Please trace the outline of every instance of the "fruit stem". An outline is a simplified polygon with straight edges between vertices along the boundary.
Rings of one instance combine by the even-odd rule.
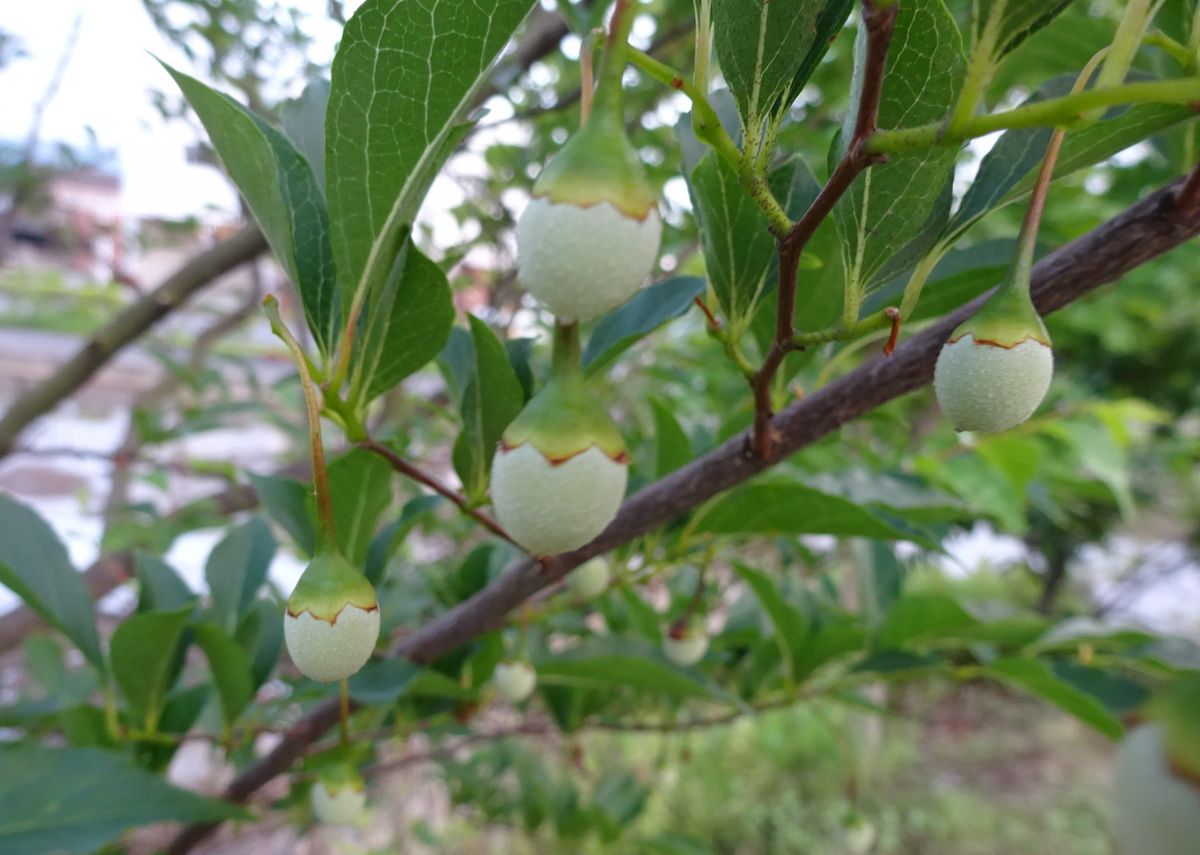
[[[348,678],[343,678],[340,682],[340,745],[344,747],[350,745],[349,717],[350,713],[350,702],[348,682]]]
[[[311,375],[303,349],[287,327],[280,315],[278,300],[269,293],[263,300],[263,308],[274,334],[282,340],[288,348],[297,367],[305,400],[309,427],[309,436],[312,453],[312,467],[317,509],[318,551],[331,548],[336,550],[334,519],[320,424],[321,406],[317,398],[316,386]]]
[[[1015,259],[1012,274],[1005,282],[1028,296],[1038,232],[1054,170],[1067,129],[1060,126],[1055,128],[1051,135],[1047,148],[1029,203],[1018,240],[1017,255]],[[1110,50],[1105,48],[1095,54],[1084,67],[1078,76],[1070,94],[1075,95],[1083,91],[1096,68]]]
[[[557,320],[554,329],[552,364],[552,373],[556,376],[581,373],[581,349],[578,322],[565,323]]]
[[[616,0],[610,20],[608,36],[601,59],[598,75],[598,83],[593,101],[593,115],[601,114],[620,115],[622,108],[622,78],[624,70],[626,45],[633,22],[633,0]]]

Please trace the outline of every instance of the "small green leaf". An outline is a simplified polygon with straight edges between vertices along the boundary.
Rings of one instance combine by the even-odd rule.
[[[381,252],[415,216],[431,181],[453,149],[449,142],[460,132],[463,116],[491,67],[531,7],[534,0],[482,0],[470,3],[425,3],[369,0],[360,6],[344,28],[332,68],[332,80],[326,119],[326,169],[332,240],[339,274],[350,292],[373,273],[367,270],[372,263],[390,263]]]
[[[796,679],[795,663],[802,660],[809,633],[808,623],[798,609],[785,600],[774,581],[764,573],[735,560],[733,567],[738,576],[749,586],[760,604],[769,617],[774,630],[774,635],[789,670]]]
[[[113,674],[128,704],[131,713],[152,733],[155,729],[164,698],[170,687],[169,682],[178,644],[192,612],[191,603],[172,611],[154,611],[137,613],[122,622],[112,636],[110,647]]]
[[[1048,24],[1070,4],[1073,0],[1001,0],[977,7],[975,24],[977,41],[985,27],[991,19],[998,17],[993,27],[994,37],[990,52],[996,61],[1015,48],[1027,38]],[[980,8],[987,10],[991,7],[988,16],[979,14]]]
[[[172,787],[160,777],[137,767],[128,755],[93,748],[51,749],[29,743],[0,749],[0,764],[6,772],[0,779],[0,850],[9,855],[85,855],[106,846],[128,828],[165,821],[210,822],[249,817],[242,808]]]
[[[373,658],[357,673],[350,678],[349,684],[351,697],[359,703],[377,705],[391,703],[404,695],[414,681],[425,669],[409,660],[396,658],[390,659]]]
[[[895,155],[863,172],[835,208],[834,215],[842,241],[848,293],[863,295],[882,283],[878,276],[894,255],[921,233],[943,194],[954,167],[957,151],[951,147],[939,147],[916,153]],[[900,4],[888,55],[878,121],[882,128],[904,128],[938,121],[947,114],[956,101],[965,70],[962,41],[955,22],[942,0],[908,0]],[[839,158],[853,135],[866,53],[866,29],[860,27],[855,48],[855,70],[850,86],[853,95],[835,152]]]
[[[270,676],[278,663],[284,644],[284,632],[281,617],[285,604],[274,597],[258,599],[239,625],[235,638],[241,648],[249,653],[252,682],[255,688],[261,686]]]
[[[902,530],[868,510],[843,498],[827,494],[800,484],[778,483],[753,484],[719,497],[704,512],[697,531],[719,534],[774,533],[797,534],[827,534],[869,537],[885,540],[900,539],[913,539],[913,534]]]
[[[808,61],[808,54],[818,35],[818,17],[824,11],[825,0],[714,0],[712,8],[714,41],[721,68],[730,90],[736,98],[744,127],[757,133],[781,108],[790,106],[782,101],[792,90],[799,72]]]
[[[783,99],[780,106],[790,105],[795,101],[843,28],[855,4],[855,0],[826,0],[815,23],[816,34],[794,77],[789,90]]]
[[[659,615],[650,604],[645,601],[633,587],[620,586],[619,590],[621,595],[621,602],[631,626],[640,634],[656,645],[660,644],[662,640],[661,619]]]
[[[406,378],[432,361],[444,347],[453,325],[454,315],[453,298],[447,278],[441,268],[406,240],[398,253],[382,287],[371,294],[365,310],[366,325],[356,347],[353,388],[363,402],[369,401],[390,390]]]
[[[257,475],[249,472],[248,477],[255,490],[260,504],[275,522],[291,535],[297,547],[308,557],[315,553],[317,537],[312,508],[312,491],[310,487],[294,479],[275,475]]]
[[[909,594],[894,602],[876,636],[876,646],[882,649],[896,648],[919,643],[963,639],[979,626],[979,621],[970,614],[949,595],[935,594]]]
[[[264,582],[277,545],[265,520],[260,517],[254,517],[243,524],[230,529],[226,535],[213,549],[206,563],[205,573],[212,599],[212,611],[217,622],[229,633],[234,633],[241,619],[253,604],[259,589]]]
[[[585,372],[594,374],[607,368],[626,350],[667,322],[684,314],[692,307],[695,298],[704,294],[707,283],[700,277],[676,277],[655,283],[641,290],[631,299],[599,320],[589,337],[582,359]]]
[[[651,397],[650,401],[655,427],[654,432],[656,456],[655,477],[659,479],[688,463],[692,457],[691,441],[680,425],[671,409],[659,399]]]
[[[372,540],[376,533],[381,518],[392,502],[394,471],[385,459],[371,452],[355,448],[335,460],[327,466],[337,539],[345,557],[357,567],[363,566]]]
[[[469,315],[471,358],[462,391],[461,408],[464,428],[454,447],[453,458],[455,468],[469,497],[480,500],[486,493],[492,458],[505,428],[522,409],[524,397],[522,388],[503,345],[487,324]]]
[[[163,63],[204,125],[222,161],[247,202],[278,260],[298,288],[310,327],[319,347],[328,354],[335,340],[336,284],[326,208],[313,169],[285,136],[227,96]]]
[[[245,649],[221,627],[215,624],[200,624],[193,627],[197,642],[204,651],[209,663],[221,708],[223,720],[227,727],[232,725],[253,698],[255,690],[251,663]]]
[[[1098,697],[1059,677],[1046,661],[1031,659],[1009,658],[997,661],[987,666],[986,671],[995,678],[1015,686],[1050,702],[1112,739],[1119,739],[1125,730],[1119,719],[1109,711]]]
[[[138,610],[143,612],[172,610],[195,602],[198,598],[173,568],[160,559],[147,553],[137,552],[134,558],[134,572],[139,584],[139,595]]]
[[[49,525],[34,510],[0,492],[0,583],[9,588],[37,614],[72,640],[91,663],[102,670],[104,665],[94,619],[92,599],[81,576],[71,564],[65,548]]]
[[[440,495],[421,495],[407,502],[402,508],[398,518],[389,523],[372,539],[364,565],[364,574],[371,583],[377,586],[382,578],[388,562],[400,544],[410,531],[445,501]]]

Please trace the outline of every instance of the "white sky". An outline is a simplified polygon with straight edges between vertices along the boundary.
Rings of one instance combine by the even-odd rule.
[[[93,129],[102,148],[116,150],[123,184],[125,211],[132,216],[152,215],[177,218],[193,215],[212,205],[226,212],[236,211],[236,196],[216,169],[185,163],[185,150],[198,136],[184,121],[165,124],[152,105],[149,92],[156,89],[174,94],[175,86],[151,54],[191,72],[186,59],[160,36],[138,0],[0,0],[0,27],[19,37],[29,55],[0,71],[0,140],[23,141],[27,136],[34,106],[46,90],[76,15],[83,16],[79,40],[60,89],[44,118],[41,140],[86,146],[88,125]],[[311,14],[309,32],[320,37],[319,50],[331,55],[337,34],[336,25],[319,26],[326,0],[293,0],[293,5]]]

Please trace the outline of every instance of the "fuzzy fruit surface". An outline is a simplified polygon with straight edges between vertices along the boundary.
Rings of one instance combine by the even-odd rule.
[[[336,767],[325,774],[313,785],[311,792],[311,802],[314,815],[319,822],[330,825],[356,825],[364,818],[366,803],[365,784],[359,774],[350,767]]]
[[[939,353],[934,374],[934,389],[939,406],[958,430],[990,433],[1006,430],[1027,420],[1042,401],[1049,387],[1053,372],[1053,355],[1050,347],[1031,338],[1009,348],[978,340],[969,333],[957,340],[946,344]]]
[[[334,682],[355,674],[367,661],[377,642],[380,628],[380,616],[375,592],[369,581],[352,565],[336,553],[320,553],[308,566],[289,599],[284,619],[284,632],[289,654],[299,670],[308,678],[322,682]]]
[[[517,223],[518,273],[522,285],[562,321],[589,321],[626,301],[646,281],[658,254],[662,228],[655,197],[637,154],[628,139],[619,113],[599,109],[583,127],[544,168],[533,189],[532,199]]]
[[[526,663],[518,661],[502,661],[496,665],[492,677],[492,681],[498,693],[511,703],[517,703],[524,700],[530,696],[536,685],[536,672]]]
[[[616,515],[626,490],[628,465],[624,442],[616,425],[578,374],[556,375],[507,428],[492,464],[491,487],[492,503],[501,524],[519,545],[537,557],[571,551],[593,540]]]
[[[679,638],[669,635],[663,639],[663,649],[667,658],[676,665],[685,666],[696,665],[705,655],[708,648],[708,637],[704,632],[694,630],[686,632]]]
[[[607,588],[611,579],[611,572],[608,560],[601,555],[584,563],[574,570],[568,577],[568,585],[571,591],[580,599],[589,600],[603,593]]]
[[[1120,855],[1193,855],[1200,846],[1200,786],[1176,773],[1167,761],[1162,725],[1152,722],[1135,727],[1126,736],[1117,754],[1115,765],[1115,807],[1114,828]]]

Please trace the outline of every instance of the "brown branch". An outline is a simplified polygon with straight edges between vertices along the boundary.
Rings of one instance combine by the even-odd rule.
[[[162,318],[179,307],[196,292],[230,271],[261,254],[268,246],[256,225],[243,228],[232,237],[202,252],[184,264],[152,292],[128,307],[97,332],[70,358],[51,375],[14,401],[0,422],[0,459],[13,449],[17,436],[32,422],[48,412],[76,391],[121,349],[145,333]]]
[[[754,425],[750,440],[750,451],[760,459],[769,460],[773,454],[771,386],[787,354],[793,349],[795,302],[799,263],[803,250],[818,228],[863,171],[879,159],[866,151],[864,143],[876,130],[888,49],[892,38],[898,7],[895,3],[881,9],[874,0],[863,0],[863,18],[868,36],[862,86],[853,133],[839,162],[826,183],[804,214],[778,242],[779,269],[776,328],[774,338],[761,366],[751,381],[755,407]]]
[[[401,639],[390,653],[417,662],[428,662],[502,623],[509,612],[586,560],[646,534],[759,473],[877,407],[929,383],[938,352],[952,330],[983,304],[990,292],[946,316],[907,341],[889,358],[876,358],[786,408],[775,418],[780,440],[771,461],[745,455],[746,436],[737,436],[626,500],[614,522],[592,543],[570,554],[519,563],[474,596]],[[1034,269],[1032,295],[1037,309],[1044,314],[1054,311],[1200,234],[1200,212],[1181,213],[1174,203],[1178,182],[1149,196],[1105,224],[1045,257]],[[242,771],[223,793],[226,800],[241,802],[278,775],[285,773],[311,743],[338,721],[338,702],[334,699],[316,705],[286,733],[274,750]],[[167,851],[185,853],[215,830],[216,825],[193,825],[182,830]]]
[[[406,460],[386,445],[371,438],[358,442],[359,447],[376,454],[383,458],[399,473],[422,484],[455,504],[462,512],[499,537],[511,543],[512,539],[498,523],[490,517],[472,506],[466,497],[415,465]]]
[[[1200,210],[1200,163],[1197,163],[1185,179],[1176,196],[1176,204],[1181,210],[1189,213]]]

